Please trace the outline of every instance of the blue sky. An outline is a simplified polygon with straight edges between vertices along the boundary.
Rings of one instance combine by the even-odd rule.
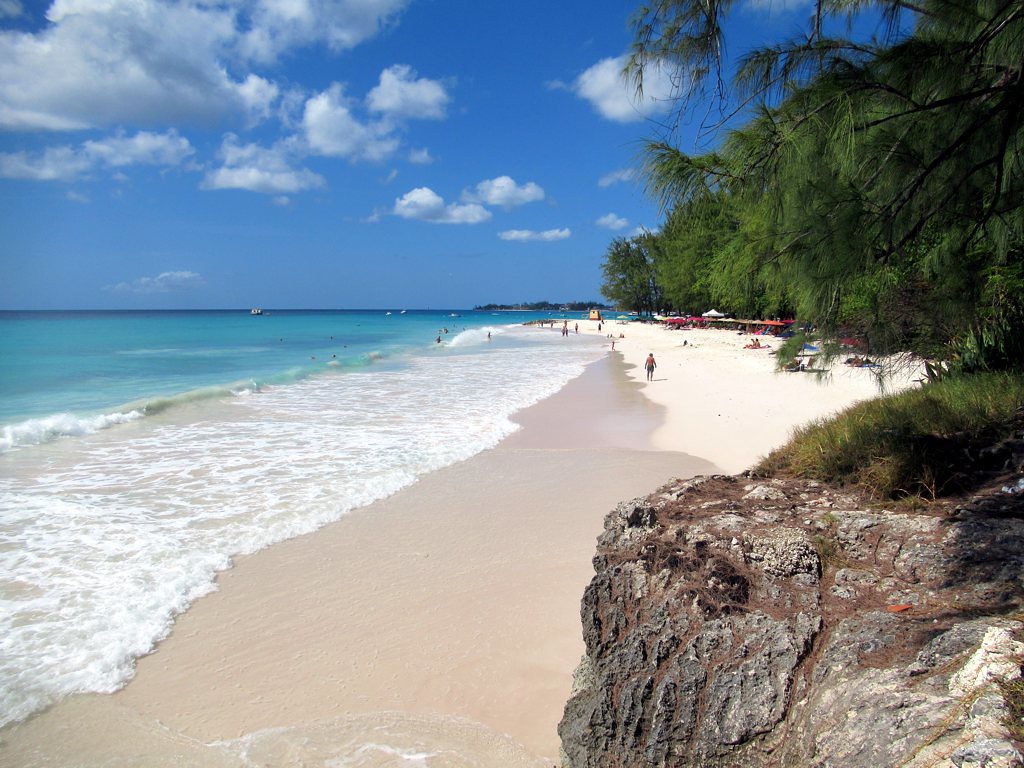
[[[590,299],[599,296],[601,259],[612,238],[659,226],[659,211],[630,177],[642,139],[657,136],[671,91],[669,78],[648,79],[649,102],[637,104],[618,76],[635,4],[608,0],[487,3],[447,0],[0,0],[0,308],[451,307],[490,302]],[[806,4],[750,2],[737,14],[740,35],[795,31],[809,14]],[[680,134],[684,149],[692,149],[692,124]]]

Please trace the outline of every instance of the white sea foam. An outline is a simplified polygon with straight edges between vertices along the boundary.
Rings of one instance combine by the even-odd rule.
[[[479,328],[475,328],[463,331],[457,334],[448,342],[448,346],[455,348],[480,345],[488,342],[492,336],[496,336],[504,333],[505,328],[498,326],[487,326]]]
[[[83,436],[159,413],[173,407],[203,400],[221,398],[228,396],[245,396],[260,389],[260,384],[250,379],[227,387],[204,387],[165,397],[156,397],[148,400],[131,403],[116,411],[97,415],[77,415],[69,413],[60,413],[3,426],[0,430],[0,455],[16,448],[38,445],[62,438]],[[294,369],[279,376],[280,381],[296,380],[309,373],[304,369]]]
[[[416,766],[443,766],[447,768],[481,768],[500,765],[504,768],[547,768],[551,762],[533,755],[507,735],[495,732],[478,723],[462,718],[401,712],[376,712],[362,715],[348,715],[310,725],[285,728],[271,728],[253,732],[232,740],[215,742],[207,746],[221,757],[237,755],[243,765],[321,765],[327,768],[412,768]]]
[[[368,753],[377,753],[398,758],[402,761],[414,765],[427,766],[429,758],[437,756],[436,753],[430,752],[414,751],[404,750],[381,744],[372,743],[364,745],[357,751],[357,755]]]
[[[4,426],[0,432],[0,454],[19,446],[36,445],[61,437],[91,434],[114,425],[126,423],[141,418],[144,414],[142,410],[133,409],[125,412],[116,412],[91,416],[77,416],[70,413],[61,413]]]
[[[300,379],[286,385],[243,388],[252,395],[195,398],[191,408],[171,411],[130,431],[105,430],[83,440],[62,441],[0,456],[0,574],[0,724],[17,720],[71,692],[115,690],[132,676],[134,661],[169,631],[173,617],[212,587],[215,573],[229,566],[231,558],[316,529],[352,510],[393,493],[426,474],[490,448],[516,429],[511,414],[555,392],[603,352],[583,339],[553,344],[554,336],[517,330],[506,334],[507,344],[460,346],[410,360],[407,365],[372,366],[352,372]]]

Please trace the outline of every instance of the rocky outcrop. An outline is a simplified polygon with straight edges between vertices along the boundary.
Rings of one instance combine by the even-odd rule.
[[[807,481],[715,476],[671,483],[652,496],[622,504],[607,517],[581,610],[586,648],[560,728],[564,768],[648,766],[916,766],[1020,766],[1022,758],[1005,725],[1008,711],[998,682],[1020,676],[1024,594],[1024,495],[1012,484],[968,500],[916,510],[880,509],[861,497]]]

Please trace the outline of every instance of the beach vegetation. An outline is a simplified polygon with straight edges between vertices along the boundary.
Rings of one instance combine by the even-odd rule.
[[[631,238],[617,238],[609,245],[603,267],[603,279],[601,293],[612,301],[618,308],[643,314],[652,314],[662,306],[663,300],[660,284],[657,279],[654,252],[658,240],[653,233],[645,233]]]
[[[910,498],[931,499],[971,489],[978,479],[1002,470],[1007,461],[1013,461],[1013,436],[1024,430],[1024,375],[1011,372],[991,372],[942,378],[928,386],[859,403],[834,417],[820,420],[795,431],[790,442],[770,453],[754,470],[763,475],[794,475],[834,484],[857,486],[879,499]]]
[[[1024,679],[1018,678],[1000,680],[997,684],[1004,703],[1006,707],[1006,713],[1003,720],[1003,725],[1007,728],[1014,739],[1019,742],[1024,741]],[[1017,661],[1024,663],[1021,658]]]
[[[856,336],[878,354],[907,351],[948,361],[950,373],[1019,369],[1024,361],[1024,11],[1017,0],[880,0],[819,2],[804,32],[749,52],[736,63],[721,59],[728,46],[727,18],[741,6],[728,0],[660,0],[637,11],[632,52],[626,72],[641,92],[646,67],[669,62],[680,71],[679,116],[698,105],[721,118],[704,129],[716,148],[701,154],[686,153],[665,137],[649,140],[642,154],[645,186],[665,209],[665,226],[642,243],[653,264],[656,285],[645,287],[644,297],[661,296],[669,309],[696,314],[711,305],[741,316],[793,316],[828,340]],[[877,21],[875,35],[857,37],[848,31],[867,18]],[[606,260],[607,269],[631,241],[615,241]],[[616,302],[625,291],[614,280],[605,284]]]

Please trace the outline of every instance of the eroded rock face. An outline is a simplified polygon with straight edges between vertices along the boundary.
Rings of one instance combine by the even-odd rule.
[[[1024,625],[1010,618],[1024,602],[1024,494],[994,492],[965,504],[908,513],[871,508],[865,499],[808,481],[715,477],[672,483],[647,498],[623,503],[607,516],[581,612],[586,649],[560,728],[565,768],[648,766],[1007,766],[1020,764],[1020,755],[1001,724],[1006,709],[992,682],[1019,674]]]

